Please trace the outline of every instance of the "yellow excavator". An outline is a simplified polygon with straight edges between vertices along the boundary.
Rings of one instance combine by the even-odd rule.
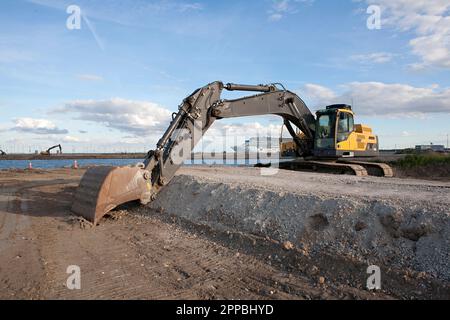
[[[304,132],[298,130],[294,132],[287,123],[288,132],[295,138],[291,141],[284,141],[280,142],[280,155],[283,157],[301,157],[291,161],[286,161],[280,162],[280,169],[301,170],[308,169],[316,171],[335,173],[347,173],[361,176],[372,175],[388,177],[393,177],[393,172],[390,166],[383,163],[369,162],[364,159],[370,157],[377,157],[379,154],[379,145],[378,138],[369,126],[354,123],[354,113],[350,105],[342,104],[328,105],[325,109],[316,112],[313,157],[301,158],[303,153],[296,139],[303,139],[307,138]]]
[[[379,152],[378,147],[378,137],[374,135],[371,128],[367,126],[359,124],[354,124],[354,113],[350,105],[341,104],[327,106],[326,109],[317,111],[316,116],[316,134],[314,154],[319,157],[370,157],[377,156]],[[281,156],[297,156],[301,152],[294,140],[290,141],[284,141],[280,143],[280,150]],[[299,139],[303,139],[304,135],[301,131],[297,131],[296,135]]]
[[[60,144],[58,145],[56,145],[51,147],[46,150],[41,152],[40,154],[43,156],[50,156],[51,154],[51,150],[55,149],[59,149],[57,151],[58,154],[62,154],[62,148]]]
[[[190,155],[195,146],[216,120],[240,117],[264,115],[277,115],[281,117],[296,146],[296,152],[300,159],[279,164],[281,168],[297,170],[306,168],[328,172],[350,173],[361,176],[372,174],[383,176],[393,176],[390,167],[385,164],[352,160],[351,157],[378,154],[378,140],[369,127],[354,124],[354,115],[349,105],[333,105],[313,115],[301,98],[294,93],[285,89],[281,84],[255,85],[226,84],[216,81],[196,90],[182,101],[177,113],[173,114],[171,123],[158,142],[155,150],[149,151],[143,163],[130,167],[94,167],[87,170],[82,179],[76,193],[72,208],[73,212],[96,224],[106,213],[123,203],[138,200],[143,204],[147,204],[155,198],[160,190],[170,182],[179,168]],[[231,100],[221,99],[222,90],[235,91],[257,92],[257,94]]]

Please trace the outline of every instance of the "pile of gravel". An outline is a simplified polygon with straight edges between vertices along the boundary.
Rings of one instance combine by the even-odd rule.
[[[157,210],[223,231],[240,231],[274,239],[282,242],[288,241],[311,256],[327,253],[360,262],[393,268],[407,268],[419,272],[425,272],[432,277],[450,282],[450,213],[449,204],[442,200],[446,198],[445,193],[440,195],[439,201],[405,200],[404,197],[391,192],[389,197],[375,197],[365,196],[364,191],[354,196],[348,193],[326,192],[326,184],[321,192],[312,192],[305,187],[305,191],[292,192],[292,185],[284,188],[279,185],[273,186],[256,182],[240,183],[233,178],[218,174],[214,176],[204,177],[200,174],[183,174],[175,177],[168,186],[163,189],[155,201],[148,205],[150,209]],[[295,173],[294,177],[300,177],[303,173]],[[345,180],[341,187],[344,191],[346,187]],[[349,177],[350,181],[360,181]],[[241,175],[238,179],[246,179]]]

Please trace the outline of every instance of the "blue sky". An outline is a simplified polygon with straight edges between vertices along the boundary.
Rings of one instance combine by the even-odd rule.
[[[371,125],[379,136],[383,148],[407,147],[430,142],[444,144],[450,131],[450,4],[444,0],[416,1],[397,0],[361,1],[344,0],[334,1],[319,0],[201,1],[161,0],[108,1],[2,0],[0,7],[0,148],[18,152],[47,148],[50,144],[62,142],[67,151],[142,151],[152,148],[179,103],[195,89],[215,80],[252,84],[282,82],[289,90],[297,92],[314,111],[328,103],[354,103],[359,122]],[[258,117],[216,123],[207,138],[214,140],[214,136],[226,129],[238,135],[256,135],[258,129],[270,128],[278,133],[281,120],[275,117]],[[69,15],[66,10],[69,5],[77,5],[82,11],[81,30],[70,30],[65,26]],[[367,26],[367,7],[374,4],[381,7],[381,30],[370,30]]]

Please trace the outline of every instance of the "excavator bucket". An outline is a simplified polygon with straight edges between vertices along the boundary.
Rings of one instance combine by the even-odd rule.
[[[88,169],[84,175],[76,192],[74,201],[72,207],[72,211],[96,225],[101,218],[107,213],[120,205],[130,201],[139,200],[144,203],[148,202],[150,197],[151,187],[149,172],[138,166],[134,167],[114,167],[107,166],[103,167],[95,167]]]

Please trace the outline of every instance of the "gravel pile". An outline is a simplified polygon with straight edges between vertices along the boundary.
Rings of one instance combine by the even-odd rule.
[[[394,268],[406,268],[429,275],[440,280],[450,281],[450,183],[365,177],[340,176],[284,171],[272,176],[261,176],[258,169],[246,168],[217,168],[199,167],[183,169],[149,206],[153,210],[158,210],[224,231],[240,231],[270,238],[283,242],[288,241],[311,257],[325,253],[335,255],[365,263]]]

